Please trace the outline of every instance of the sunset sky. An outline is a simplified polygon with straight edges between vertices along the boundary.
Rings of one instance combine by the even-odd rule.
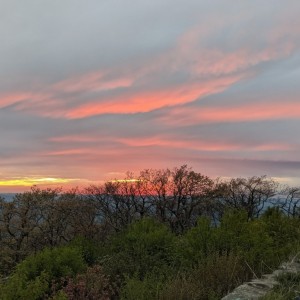
[[[0,0],[0,139],[0,192],[24,191],[34,184],[45,186],[82,186],[116,178],[122,178],[127,170],[137,172],[145,168],[170,168],[186,164],[205,175],[227,177],[268,175],[284,183],[300,186],[300,0],[294,0],[225,0],[50,0]]]

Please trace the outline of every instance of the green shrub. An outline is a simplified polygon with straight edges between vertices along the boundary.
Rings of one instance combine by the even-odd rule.
[[[62,248],[46,249],[33,256],[30,256],[18,265],[6,283],[1,286],[0,291],[0,298],[9,300],[22,299],[43,299],[50,291],[50,287],[52,283],[58,281],[61,277],[72,276],[85,269],[85,264],[79,249],[72,247],[60,247]]]
[[[186,267],[189,268],[195,265],[200,261],[204,259],[212,252],[216,251],[215,238],[215,228],[211,227],[210,221],[208,218],[202,217],[198,219],[197,226],[193,228],[186,232],[184,236],[179,237],[176,243],[176,249],[175,247],[177,263],[182,267]]]
[[[170,231],[168,227],[152,219],[143,219],[129,226],[127,230],[117,235],[110,241],[106,247],[106,256],[104,256],[100,262],[104,267],[107,272],[113,276],[119,275],[120,276],[137,274],[141,279],[154,268],[162,268],[165,266],[170,266],[173,261],[174,242],[175,236]]]
[[[279,256],[280,260],[284,259],[299,246],[300,238],[300,219],[290,217],[284,214],[277,208],[269,208],[260,219],[264,222],[267,231],[269,235],[273,240],[274,244],[274,248]]]
[[[101,255],[103,246],[102,243],[98,243],[92,240],[82,237],[76,237],[75,239],[71,241],[70,246],[80,249],[81,252],[84,260],[88,265],[89,266],[96,264],[98,260]]]
[[[136,300],[152,300],[159,299],[160,292],[164,287],[167,278],[161,270],[156,270],[154,269],[152,273],[149,273],[141,280],[137,274],[133,276],[129,277],[125,279],[124,285],[121,291],[121,299]]]

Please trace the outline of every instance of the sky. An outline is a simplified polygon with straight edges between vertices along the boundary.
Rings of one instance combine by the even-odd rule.
[[[138,172],[146,168],[170,168],[187,164],[196,171],[212,177],[243,177],[267,175],[283,183],[300,186],[300,0],[294,0],[226,0],[53,0],[0,0],[0,192],[24,191],[34,184],[42,186],[83,186],[123,177],[126,171]]]

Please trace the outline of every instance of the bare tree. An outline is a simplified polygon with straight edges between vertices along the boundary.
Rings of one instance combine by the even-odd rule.
[[[172,192],[168,200],[168,210],[170,214],[169,218],[174,231],[182,232],[186,229],[195,225],[199,216],[209,214],[209,206],[214,204],[212,203],[213,181],[209,178],[199,173],[194,172],[192,169],[187,167],[187,165],[184,165],[179,168],[174,169],[171,174],[171,184]]]
[[[242,209],[246,210],[248,214],[248,218],[251,219],[258,217],[264,209],[267,202],[271,200],[278,192],[278,188],[279,184],[273,180],[264,176],[257,177],[257,176],[246,178],[236,178],[232,179],[228,182],[224,182],[220,183],[218,187],[221,197],[219,198],[221,206],[223,207],[223,211],[226,208]]]
[[[300,187],[294,187],[284,186],[280,192],[279,196],[274,203],[277,206],[289,216],[295,217],[299,217],[300,215]]]
[[[171,192],[171,187],[170,183],[171,179],[171,171],[168,169],[157,169],[159,170],[151,169],[146,169],[142,171],[141,170],[139,178],[142,183],[145,193],[152,204],[153,213],[157,219],[163,222],[166,222],[168,217],[168,211],[167,209],[169,196]]]
[[[6,245],[14,254],[16,263],[30,251],[31,238],[35,233],[39,225],[42,221],[42,217],[39,211],[40,203],[40,196],[33,187],[32,191],[16,195],[11,202],[1,201],[0,223],[2,235],[6,237],[2,239],[2,243]]]

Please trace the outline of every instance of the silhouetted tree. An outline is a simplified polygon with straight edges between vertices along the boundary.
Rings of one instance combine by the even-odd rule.
[[[280,192],[278,198],[273,201],[274,205],[278,206],[283,211],[289,216],[295,217],[299,217],[300,215],[300,187],[294,187],[284,186],[284,187]]]
[[[219,196],[220,206],[223,207],[223,210],[227,208],[238,209],[242,209],[246,210],[248,215],[248,219],[257,218],[261,213],[264,209],[267,202],[271,200],[278,192],[278,188],[279,184],[273,180],[264,176],[257,177],[257,176],[246,178],[234,178],[227,182],[223,182],[219,184],[218,188],[219,192]]]

